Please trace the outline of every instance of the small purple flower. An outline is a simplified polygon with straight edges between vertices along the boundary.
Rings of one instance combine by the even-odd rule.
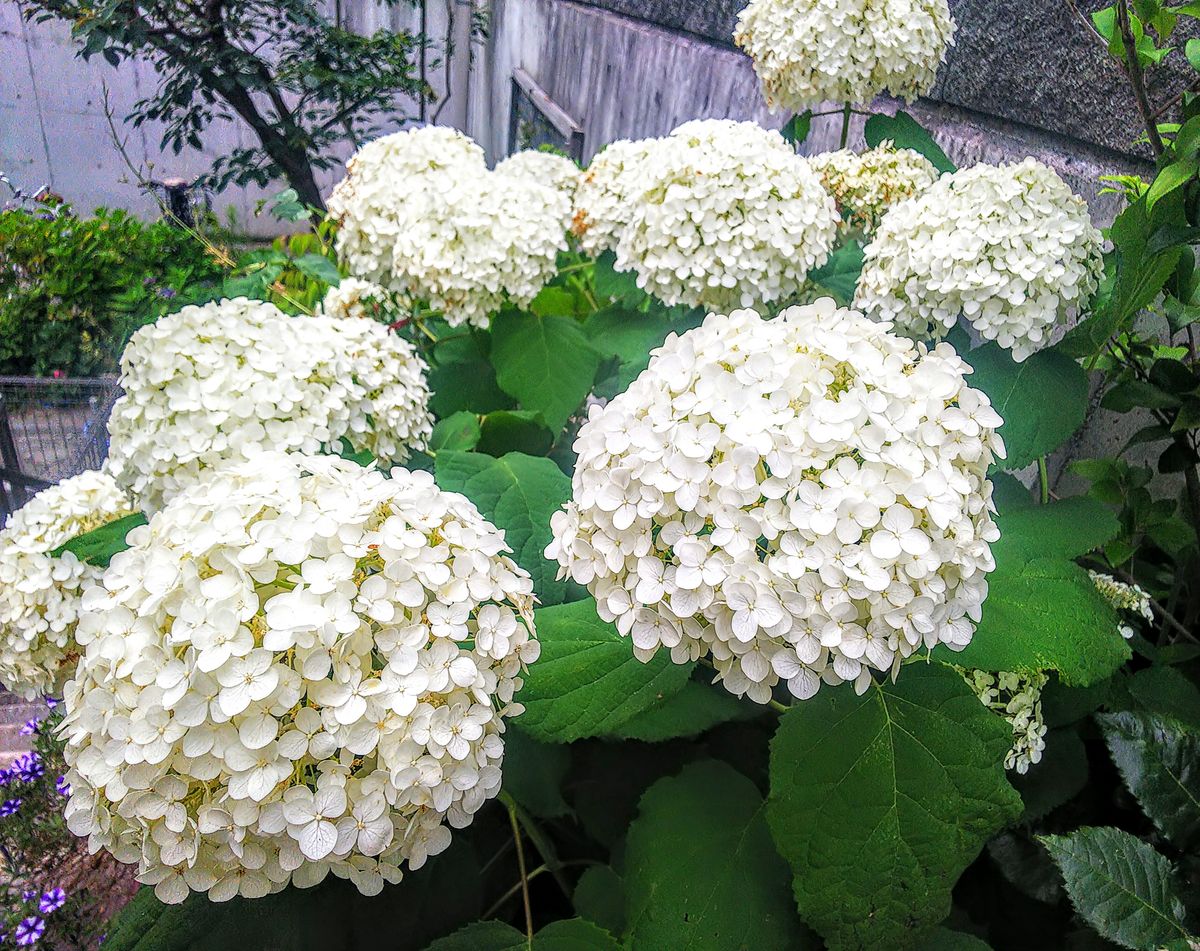
[[[59,909],[65,904],[66,898],[66,892],[61,888],[54,888],[42,895],[39,905],[39,913],[43,915],[47,915]]]
[[[34,752],[29,752],[16,759],[12,765],[12,769],[23,782],[32,782],[45,774],[45,769],[38,754]]]
[[[37,943],[45,932],[45,922],[39,917],[28,917],[19,923],[14,933],[16,943],[21,946],[30,946]]]
[[[0,818],[8,817],[14,814],[20,809],[23,801],[19,798],[15,798],[5,801],[0,807]]]
[[[32,890],[24,890],[22,893],[22,901],[28,902],[38,897],[39,892]]]
[[[164,287],[159,289],[157,293],[161,298],[169,300],[174,298],[176,295],[176,291],[171,288]]]
[[[39,719],[36,716],[26,721],[19,730],[20,735],[28,736],[34,734],[38,731],[40,723]]]
[[[60,702],[59,700],[49,695],[44,695],[43,699],[48,709],[56,709]]]
[[[69,797],[71,793],[71,786],[66,780],[65,776],[60,776],[56,778],[55,786],[56,792],[63,797]]]
[[[0,769],[0,788],[7,787],[13,778],[13,774],[11,769]]]

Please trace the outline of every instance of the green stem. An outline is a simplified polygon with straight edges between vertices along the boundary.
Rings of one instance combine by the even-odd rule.
[[[1047,464],[1045,456],[1038,457],[1038,468],[1040,488],[1040,496],[1041,504],[1045,505],[1049,503],[1049,484]]]
[[[768,703],[769,707],[782,715],[790,710],[790,706],[782,703],[772,698]]]
[[[846,148],[848,142],[851,119],[853,112],[851,104],[847,102],[844,107],[843,112],[843,122],[839,148],[842,149]]]
[[[517,818],[515,802],[508,805],[508,813],[517,854],[526,928],[527,947],[532,951],[533,935],[533,925],[531,905],[529,890],[529,877],[527,871],[520,825]]]

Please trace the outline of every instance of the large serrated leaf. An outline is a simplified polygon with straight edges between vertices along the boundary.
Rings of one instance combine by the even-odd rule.
[[[896,147],[912,149],[923,155],[942,173],[950,173],[956,170],[955,165],[927,131],[908,112],[898,111],[895,115],[877,114],[871,116],[865,124],[864,135],[867,145],[872,148],[876,147],[884,141],[892,141]]]
[[[762,715],[763,709],[748,701],[740,700],[721,687],[710,686],[690,679],[681,691],[654,704],[613,732],[613,737],[648,742],[660,742],[675,738],[696,736],[716,725],[734,720],[750,719]]]
[[[1105,938],[1136,951],[1150,951],[1175,940],[1190,937],[1185,926],[1184,907],[1177,894],[1177,887],[1170,863],[1150,846],[1130,834],[1115,828],[1085,827],[1065,836],[1040,836],[1063,875],[1066,889],[1076,910]]]
[[[1141,805],[1146,814],[1172,843],[1181,850],[1189,850],[1200,841],[1200,735],[1171,720],[1151,714],[1123,711],[1096,716],[1113,759],[1126,785]]]
[[[518,400],[524,409],[541,413],[552,431],[558,432],[591,390],[602,356],[591,344],[576,321],[566,316],[540,316],[506,310],[493,321],[491,359],[500,388]]]
[[[794,891],[802,917],[824,937],[830,949],[913,948],[950,911],[952,885],[991,835],[1020,815],[1021,801],[1006,779],[1002,764],[1012,738],[1006,723],[986,709],[956,671],[936,664],[904,667],[895,685],[872,686],[862,697],[847,688],[825,689],[784,715],[771,746],[769,821],[776,845],[792,867]]]
[[[1088,389],[1087,374],[1077,362],[1054,349],[1038,351],[1021,363],[1014,362],[1010,353],[995,343],[989,343],[965,354],[964,358],[975,370],[967,380],[971,386],[984,391],[1005,423],[999,428],[1008,456],[999,465],[1008,470],[1021,469],[1059,447],[1082,425],[1087,411]]]
[[[483,515],[504,532],[507,543],[514,553],[514,558],[533,578],[535,591],[544,604],[556,604],[582,596],[582,589],[570,582],[557,580],[558,565],[544,557],[544,551],[551,541],[550,518],[571,495],[570,481],[550,459],[511,452],[499,458],[475,452],[441,451],[436,457],[435,474],[438,485],[447,490],[463,494],[477,506]]]
[[[674,665],[665,651],[644,665],[634,656],[631,642],[598,616],[594,600],[589,598],[573,603],[539,609],[535,617],[542,654],[525,676],[525,683],[517,698],[527,707],[519,722],[532,737],[549,742],[567,742],[610,733],[664,698],[681,690],[689,677],[690,665]]]
[[[692,951],[726,951],[744,948],[756,951],[792,951],[807,946],[788,895],[786,866],[773,849],[767,826],[763,799],[752,782],[723,762],[705,761],[686,766],[679,775],[658,781],[643,795],[638,816],[629,829],[625,857],[625,887],[628,927],[625,945],[631,951],[661,951],[686,948]]]

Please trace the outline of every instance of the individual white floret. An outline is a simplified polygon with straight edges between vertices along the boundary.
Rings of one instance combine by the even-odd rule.
[[[739,15],[733,39],[751,58],[770,108],[800,112],[824,102],[867,104],[884,91],[909,102],[930,90],[956,30],[946,0],[751,0]]]
[[[944,176],[913,199],[899,203],[886,213],[865,252],[865,262],[857,287],[855,305],[877,319],[893,322],[897,332],[919,339],[943,336],[962,315],[983,337],[1011,350],[1014,360],[1021,361],[1050,343],[1054,329],[1077,316],[1097,287],[1102,268],[1102,235],[1092,224],[1085,201],[1074,194],[1052,169],[1030,158],[1018,164],[995,166],[981,164]]]
[[[504,719],[522,712],[514,699],[525,665],[537,659],[531,578],[507,557],[504,537],[464,497],[439,490],[430,475],[395,468],[390,476],[335,457],[267,453],[188,488],[128,538],[132,547],[114,557],[100,584],[88,589],[78,639],[84,653],[74,680],[67,685],[63,726],[71,794],[64,813],[72,831],[130,864],[164,902],[179,902],[197,890],[218,901],[313,885],[332,872],[370,896],[448,846],[451,827],[462,828],[500,788]]]
[[[765,703],[780,680],[799,699],[811,698],[821,684],[848,681],[865,690],[873,670],[897,674],[905,657],[940,643],[961,650],[972,638],[994,564],[989,545],[998,538],[986,470],[1004,449],[994,430],[1002,423],[984,394],[966,385],[967,366],[947,343],[928,351],[826,298],[766,321],[751,309],[711,316],[696,330],[668,338],[633,385],[602,408],[593,406],[577,438],[572,500],[554,518],[548,556],[594,595],[601,618],[613,621],[642,661],[667,648],[677,664],[709,655],[729,691]]]
[[[410,344],[374,321],[327,317],[290,317],[268,303],[240,298],[185,308],[135,332],[122,357],[121,385],[124,392],[111,413],[109,465],[115,478],[148,511],[157,510],[179,490],[201,478],[210,468],[272,449],[317,452],[324,447],[337,450],[342,439],[380,459],[403,461],[411,448],[423,448],[432,427],[425,365]]]
[[[0,682],[5,688],[28,699],[45,694],[58,694],[74,669],[79,652],[74,635],[80,615],[81,590],[101,575],[103,570],[81,561],[69,551],[55,557],[52,552],[69,540],[134,512],[129,500],[109,474],[102,471],[88,471],[40,492],[10,517],[0,534]]]

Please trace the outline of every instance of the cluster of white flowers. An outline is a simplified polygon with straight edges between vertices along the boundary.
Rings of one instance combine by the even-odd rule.
[[[875,230],[884,213],[896,203],[919,193],[937,180],[938,172],[931,162],[921,154],[911,149],[898,149],[890,142],[885,142],[875,148],[859,153],[846,149],[820,154],[811,158],[810,163],[819,176],[825,188],[833,195],[847,227],[869,235]]]
[[[581,175],[576,189],[571,229],[584,253],[597,255],[602,252],[615,250],[619,234],[628,220],[632,197],[642,185],[642,168],[659,147],[661,139],[617,140],[607,145],[594,157]]]
[[[123,354],[121,384],[125,391],[110,415],[110,466],[115,479],[151,512],[212,467],[272,449],[316,452],[346,438],[355,450],[368,450],[379,459],[402,461],[410,448],[423,447],[432,427],[424,363],[407,342],[374,321],[338,319],[326,316],[290,317],[268,303],[241,298],[184,309],[136,332]]]
[[[550,187],[572,199],[581,176],[581,170],[573,160],[561,154],[540,150],[523,150],[509,156],[498,163],[495,168],[496,172],[506,176],[527,178]]]
[[[351,277],[342,279],[338,285],[330,287],[322,301],[320,312],[327,316],[340,319],[358,319],[369,318],[389,325],[402,317],[402,307],[393,294],[385,288],[369,281]]]
[[[566,234],[571,214],[571,195],[528,174],[518,162],[517,173],[487,170],[480,147],[459,132],[427,127],[384,137],[363,147],[348,164],[348,175],[334,190],[328,202],[330,213],[340,222],[336,249],[352,275],[381,285],[400,296],[407,307],[422,302],[442,312],[451,326],[467,323],[486,328],[492,315],[506,300],[526,307],[556,272],[557,254],[567,248]]]
[[[437,489],[430,475],[395,469],[390,478],[336,457],[269,454],[227,469],[182,493],[129,538],[133,547],[115,556],[100,586],[88,588],[77,636],[85,657],[66,689],[63,726],[72,792],[64,813],[71,830],[123,862],[139,864],[139,876],[164,902],[181,902],[190,891],[207,892],[212,900],[262,896],[288,885],[311,886],[331,871],[371,895],[449,845],[451,826],[461,829],[500,787],[504,718],[522,711],[514,700],[525,664],[537,659],[531,578],[507,557],[504,538],[464,497]]]
[[[1004,767],[1024,775],[1031,765],[1040,762],[1045,746],[1046,726],[1043,719],[1040,693],[1049,679],[1045,673],[1024,674],[1008,672],[990,673],[978,670],[959,670],[985,706],[1002,716],[1008,721],[1012,729],[1013,745],[1006,757]]]
[[[546,554],[595,595],[599,614],[632,640],[636,656],[646,661],[664,646],[678,664],[709,654],[728,690],[764,704],[780,679],[797,698],[810,698],[822,684],[849,681],[865,691],[874,670],[896,672],[905,656],[940,642],[958,650],[970,642],[994,564],[989,543],[998,539],[986,471],[1004,447],[994,431],[1001,421],[984,394],[964,384],[969,369],[946,343],[929,352],[826,298],[811,306],[790,308],[771,321],[750,310],[711,316],[696,330],[668,339],[636,381],[604,408],[593,407],[578,436],[572,501],[551,519],[554,539]]]
[[[1135,629],[1128,618],[1136,617],[1149,623],[1154,622],[1154,616],[1149,595],[1139,585],[1122,582],[1106,574],[1089,569],[1089,574],[1098,591],[1108,604],[1128,617],[1119,620],[1118,631],[1124,639],[1129,639],[1133,637]]]
[[[748,123],[725,120],[702,120],[687,123],[643,149],[622,148],[605,174],[580,189],[575,220],[591,246],[612,242],[618,270],[636,272],[639,287],[670,305],[683,304],[719,309],[775,301],[796,293],[810,270],[825,262],[837,236],[839,218],[835,204],[806,160],[796,155],[779,133]]]
[[[883,92],[910,101],[930,90],[956,30],[946,0],[752,0],[739,15],[733,39],[751,58],[770,108],[801,112],[823,102],[868,103]]]
[[[1014,360],[1021,361],[1048,344],[1055,326],[1076,316],[1095,290],[1102,270],[1102,235],[1092,224],[1086,204],[1051,169],[1031,158],[1014,165],[978,165],[946,175],[912,199],[896,205],[886,213],[866,251],[855,304],[878,319],[893,321],[898,332],[918,338],[942,336],[962,314],[981,335],[1012,351]]]
[[[102,471],[87,471],[42,491],[11,516],[0,534],[0,681],[6,689],[28,698],[50,693],[57,694],[73,671],[79,653],[74,634],[80,615],[79,597],[82,589],[102,575],[102,570],[81,561],[68,551],[55,558],[51,553],[72,538],[134,512],[131,503],[110,475]]]

